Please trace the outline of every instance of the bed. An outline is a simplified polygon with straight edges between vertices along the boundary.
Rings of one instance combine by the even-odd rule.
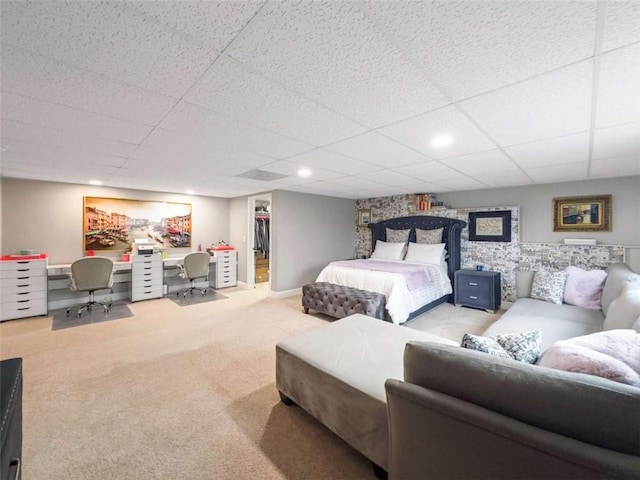
[[[394,231],[409,231],[408,241],[416,243],[418,231],[443,229],[441,241],[447,253],[446,261],[439,265],[414,264],[416,273],[423,270],[429,281],[417,287],[409,288],[407,274],[401,273],[401,269],[411,269],[410,262],[379,261],[371,262],[370,267],[366,267],[367,260],[332,262],[321,271],[315,282],[326,282],[378,293],[386,296],[387,319],[396,324],[401,324],[444,302],[453,300],[453,280],[455,271],[460,269],[461,230],[466,226],[466,222],[460,220],[433,216],[412,216],[396,218],[369,224],[372,236],[372,252],[378,240],[387,243],[387,229]]]

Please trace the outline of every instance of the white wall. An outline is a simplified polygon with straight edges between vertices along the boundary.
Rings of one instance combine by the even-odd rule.
[[[220,240],[229,241],[229,199],[172,194],[137,190],[111,188],[7,178],[2,178],[2,224],[2,254],[12,254],[24,249],[32,249],[37,253],[48,253],[50,264],[69,263],[83,255],[83,196],[91,196],[188,203],[192,204],[192,251],[201,243],[203,249]],[[176,254],[190,249],[175,249]]]
[[[352,258],[355,254],[355,200],[343,199],[284,191],[274,191],[272,199],[273,222],[272,229],[272,240],[271,291],[280,292],[298,288],[307,283],[313,282],[323,267],[330,261]]]

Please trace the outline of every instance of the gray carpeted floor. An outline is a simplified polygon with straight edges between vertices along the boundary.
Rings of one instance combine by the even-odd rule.
[[[227,479],[375,479],[369,462],[300,408],[283,406],[274,384],[275,344],[280,340],[327,324],[328,316],[303,314],[299,296],[282,299],[268,298],[264,287],[250,291],[237,288],[225,289],[226,301],[197,304],[185,309],[166,298],[129,304],[133,317],[116,321],[51,331],[52,318],[38,317],[0,323],[1,358],[24,357],[23,478],[28,480]],[[465,323],[463,330],[480,331],[489,320],[489,313],[444,305],[439,310],[416,319],[411,326],[457,338],[460,329],[450,323],[452,315]]]
[[[73,309],[68,317],[66,314],[66,309],[58,310],[49,313],[53,317],[52,326],[52,330],[57,330],[86,325],[127,318],[134,315],[125,303],[113,303],[109,312],[105,314],[103,307],[97,304],[92,310],[84,310],[80,317],[77,316],[77,309]]]

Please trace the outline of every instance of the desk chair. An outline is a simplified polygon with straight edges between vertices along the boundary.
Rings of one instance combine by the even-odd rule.
[[[113,279],[113,262],[110,258],[95,256],[97,257],[87,257],[74,261],[71,266],[71,278],[72,282],[71,289],[83,292],[89,292],[90,299],[88,303],[81,304],[72,306],[65,312],[68,317],[72,309],[78,307],[77,317],[79,318],[84,310],[92,310],[94,305],[102,305],[106,316],[112,306],[111,301],[106,301],[102,303],[96,302],[94,298],[94,291],[99,290],[108,289],[112,291]]]
[[[177,297],[182,293],[185,299],[187,294],[193,294],[193,290],[200,290],[201,294],[204,296],[209,287],[203,288],[196,287],[195,282],[197,279],[206,278],[208,282],[210,260],[211,258],[209,253],[203,252],[195,252],[185,256],[183,263],[178,265],[180,277],[190,280],[190,287],[181,290],[177,292]]]

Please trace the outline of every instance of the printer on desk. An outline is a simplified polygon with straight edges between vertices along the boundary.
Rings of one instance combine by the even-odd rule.
[[[149,242],[145,240],[141,239],[135,239],[133,246],[133,254],[142,255],[146,255],[156,253],[159,251],[157,243],[153,242]]]

